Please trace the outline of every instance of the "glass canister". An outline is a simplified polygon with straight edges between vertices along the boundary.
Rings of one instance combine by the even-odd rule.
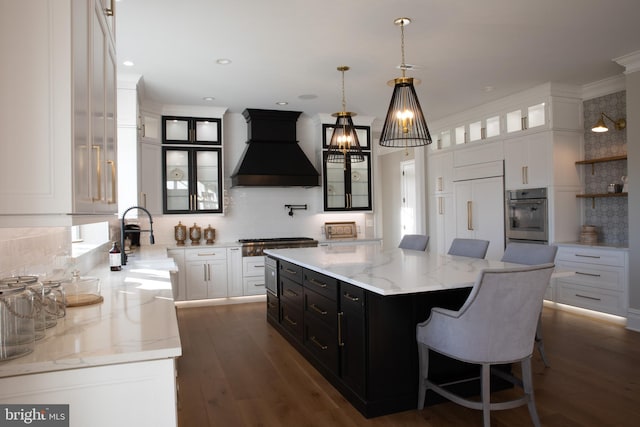
[[[31,293],[33,298],[33,312],[35,335],[36,340],[42,339],[45,335],[46,323],[44,306],[45,300],[45,294],[43,285],[36,276],[14,276],[0,280],[0,284],[5,284],[11,287],[17,287],[15,288],[25,287],[27,291]]]
[[[27,354],[33,351],[35,344],[34,309],[34,303],[33,295],[24,285],[20,286],[17,285],[11,286],[5,283],[0,283],[0,361],[16,358]]]
[[[47,281],[43,281],[43,285],[45,288],[50,290],[49,297],[50,302],[48,303],[51,305],[50,309],[54,311],[57,318],[63,318],[66,314],[66,299],[64,289],[62,286],[62,282],[57,280],[49,280]],[[55,303],[55,306],[52,304]]]
[[[79,271],[74,271],[71,280],[64,282],[63,285],[66,301],[66,306],[71,307],[84,306],[103,302],[103,297],[101,296],[100,279],[96,277],[81,277]]]

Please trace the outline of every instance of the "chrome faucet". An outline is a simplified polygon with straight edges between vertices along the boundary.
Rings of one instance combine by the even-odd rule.
[[[121,245],[121,264],[126,265],[127,260],[127,256],[125,252],[125,233],[131,233],[150,232],[150,244],[154,245],[155,241],[153,231],[153,221],[152,216],[149,211],[145,208],[140,206],[133,206],[124,211],[121,221],[121,237],[120,241]],[[125,218],[127,213],[134,209],[143,210],[149,217],[150,229],[148,230],[125,230]]]

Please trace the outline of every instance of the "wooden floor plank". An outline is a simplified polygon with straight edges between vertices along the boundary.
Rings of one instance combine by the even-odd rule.
[[[481,413],[448,402],[428,407],[421,411],[414,410],[370,419],[366,419],[266,322],[266,310],[264,302],[221,306],[178,308],[178,316],[183,354],[178,360],[178,427],[257,426],[286,426],[393,427],[397,426],[462,427],[483,425]],[[543,312],[543,328],[546,351],[551,367],[545,368],[538,354],[534,352],[533,369],[537,408],[543,425],[551,427],[598,426],[635,427],[640,419],[640,335],[616,324],[546,307]],[[526,406],[492,413],[492,427],[531,426],[531,422]],[[515,393],[512,389],[493,394],[496,399]]]

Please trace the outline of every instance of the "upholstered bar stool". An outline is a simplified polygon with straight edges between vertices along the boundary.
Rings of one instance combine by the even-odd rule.
[[[463,256],[477,258],[481,259],[485,258],[488,247],[490,242],[486,240],[461,238],[455,238],[452,242],[448,254],[453,255]]]
[[[408,249],[421,251],[425,251],[427,247],[429,240],[429,236],[425,235],[417,234],[407,234],[403,236],[399,245],[399,248],[404,249]]]
[[[557,246],[552,246],[540,244],[536,244],[515,242],[510,242],[507,246],[501,261],[529,265],[534,265],[554,262],[557,251]],[[544,350],[544,341],[543,343],[541,312],[538,319],[538,323],[536,331],[535,340],[536,346],[539,352],[545,367],[550,367]]]

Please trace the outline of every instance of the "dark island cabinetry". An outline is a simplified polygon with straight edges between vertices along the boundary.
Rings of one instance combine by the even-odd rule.
[[[417,349],[415,341],[415,325],[428,317],[431,307],[436,305],[451,308],[460,308],[468,295],[470,289],[459,289],[437,292],[391,296],[383,296],[354,285],[286,261],[278,259],[278,288],[279,300],[270,295],[268,313],[273,313],[274,304],[279,305],[279,316],[267,315],[267,321],[279,332],[367,418],[415,408],[417,396],[417,374],[418,370]],[[459,374],[459,367],[455,367],[455,372]]]

